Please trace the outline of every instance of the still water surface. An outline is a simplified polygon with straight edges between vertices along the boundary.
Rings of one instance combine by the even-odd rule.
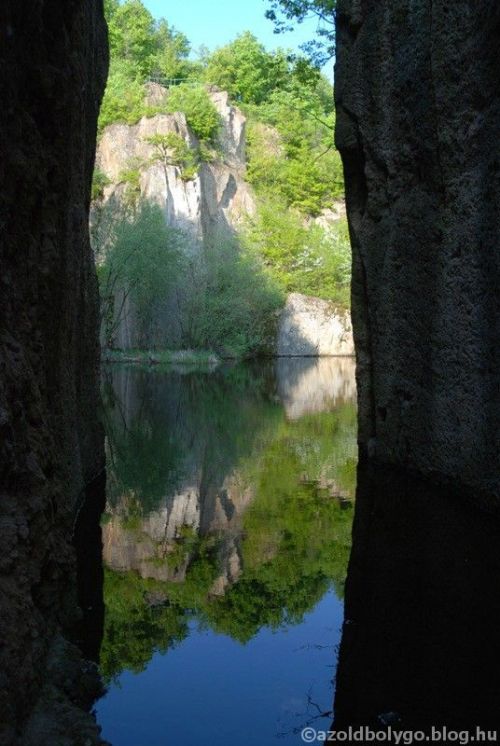
[[[307,723],[326,729],[331,720],[337,654],[343,614],[342,598],[350,547],[355,485],[356,443],[354,362],[348,359],[297,359],[200,371],[181,369],[163,371],[116,367],[106,369],[104,387],[108,466],[108,499],[103,521],[106,614],[100,666],[109,691],[95,706],[104,737],[115,746],[157,746],[206,744],[250,746],[301,744],[300,731]]]

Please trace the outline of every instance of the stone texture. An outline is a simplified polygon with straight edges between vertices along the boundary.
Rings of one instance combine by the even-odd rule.
[[[317,225],[327,232],[331,232],[334,229],[335,223],[346,218],[346,207],[344,199],[339,199],[334,201],[331,207],[323,209],[319,215],[311,219],[311,223]]]
[[[33,707],[44,680],[47,654],[57,630],[73,621],[76,609],[76,588],[71,534],[77,506],[85,487],[103,467],[102,433],[96,415],[98,398],[97,289],[88,236],[88,217],[98,109],[107,70],[106,34],[101,2],[35,0],[28,4],[4,0],[0,10],[0,49],[2,166],[0,180],[1,265],[0,318],[0,633],[0,745],[18,743],[19,732]],[[51,744],[67,742],[53,738]],[[39,746],[49,742],[40,737]]]
[[[246,118],[240,110],[229,102],[229,94],[212,86],[208,93],[221,118],[222,124],[219,139],[226,161],[233,161],[237,167],[246,162]]]
[[[339,0],[337,14],[338,53],[336,67],[337,142],[345,165],[347,206],[354,256],[352,309],[358,368],[360,440],[362,451],[380,461],[399,463],[427,475],[450,480],[486,494],[500,495],[499,472],[500,317],[499,313],[500,159],[498,132],[500,123],[500,48],[498,41],[500,6],[492,0],[478,4],[469,0],[411,0]]]
[[[298,293],[292,293],[288,295],[285,307],[280,315],[278,326],[277,351],[277,356],[341,356],[354,354],[354,347],[349,313],[345,311],[336,309],[331,303],[318,298],[306,296]]]

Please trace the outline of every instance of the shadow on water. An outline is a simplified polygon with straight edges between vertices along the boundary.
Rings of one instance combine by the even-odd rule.
[[[411,476],[359,467],[352,553],[345,593],[345,619],[337,676],[335,707],[335,728],[361,724],[382,729],[384,721],[409,730],[445,726],[453,729],[499,728],[500,724],[500,550],[500,522],[498,517],[482,512],[473,503],[474,497],[468,502],[445,490],[439,490]]]

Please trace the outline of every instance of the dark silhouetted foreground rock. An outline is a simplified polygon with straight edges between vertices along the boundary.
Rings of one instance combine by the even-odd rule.
[[[336,137],[345,165],[348,213],[354,252],[353,322],[358,361],[358,387],[360,399],[360,439],[362,450],[379,460],[410,466],[428,475],[452,480],[497,498],[500,494],[499,466],[500,386],[500,266],[500,46],[499,42],[500,6],[497,2],[402,0],[339,0],[337,26],[338,52],[336,70],[337,128]]]
[[[40,695],[50,709],[51,689],[61,711],[65,693],[59,687],[58,679],[73,680],[77,664],[62,652],[68,644],[58,642],[58,631],[73,624],[76,607],[75,563],[71,540],[75,516],[85,488],[103,468],[102,434],[96,417],[98,356],[97,339],[97,290],[87,228],[98,109],[107,70],[106,34],[101,0],[34,0],[30,2],[4,0],[0,9],[0,139],[2,146],[0,181],[1,266],[0,317],[0,743],[79,744],[97,733],[90,722],[78,728],[67,701],[66,721],[73,719],[74,736],[66,740],[57,735],[56,723],[46,723],[38,733],[30,724],[27,741],[21,741],[20,731]]]

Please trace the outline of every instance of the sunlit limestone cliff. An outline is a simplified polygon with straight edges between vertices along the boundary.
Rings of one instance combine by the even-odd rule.
[[[241,110],[230,102],[227,93],[214,86],[207,86],[207,93],[220,118],[219,133],[209,147],[195,135],[183,112],[158,113],[168,99],[169,91],[157,83],[147,83],[145,100],[152,113],[133,125],[118,123],[107,126],[102,133],[97,152],[96,167],[103,185],[94,206],[92,223],[97,226],[103,207],[145,200],[160,207],[168,226],[181,232],[185,238],[183,250],[188,259],[188,266],[169,290],[155,319],[155,337],[145,335],[132,300],[124,294],[118,282],[115,287],[115,306],[123,310],[113,335],[113,344],[120,349],[154,347],[181,348],[185,322],[179,307],[184,297],[195,295],[201,282],[200,271],[208,247],[238,240],[257,210],[257,197],[247,180],[246,119]],[[292,295],[274,319],[268,351],[285,356],[320,355],[353,355],[353,347],[349,316],[330,303],[305,296]],[[323,229],[340,217],[341,211],[326,211],[316,221]]]

